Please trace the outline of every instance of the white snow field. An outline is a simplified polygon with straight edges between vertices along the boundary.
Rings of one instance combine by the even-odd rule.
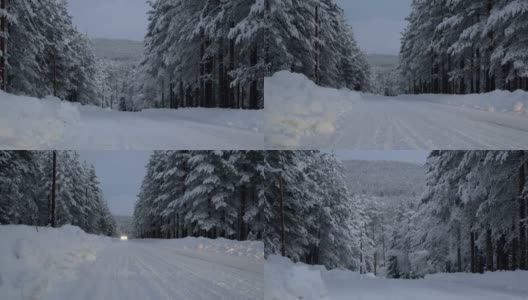
[[[508,272],[499,272],[480,274],[443,274],[427,275],[425,279],[417,280],[390,279],[378,278],[371,274],[362,275],[348,271],[336,270],[328,271],[322,266],[309,266],[299,263],[295,264],[288,259],[277,256],[270,256],[265,262],[266,293],[265,300],[373,300],[483,300],[523,300],[528,299],[528,272],[524,271]]]
[[[263,148],[264,143],[263,126],[263,112],[259,111],[201,108],[186,108],[177,110],[159,109],[151,109],[136,113],[111,111],[92,106],[87,106],[61,101],[55,98],[38,99],[12,95],[0,91],[0,149],[18,150],[72,149],[93,150],[204,150],[251,150]]]
[[[204,299],[264,299],[264,273],[263,244],[259,242],[237,242],[223,239],[213,240],[201,238],[188,238],[180,240],[131,240],[125,241],[86,234],[78,227],[68,226],[56,229],[35,227],[7,225],[0,228],[0,298],[14,300],[36,299],[51,300],[83,300],[87,299],[110,300],[139,300],[152,299],[183,300]]]
[[[303,75],[282,71],[265,80],[265,96],[266,100],[265,119],[266,141],[275,148],[300,148],[318,149],[341,148],[364,150],[412,150],[439,149],[454,150],[477,149],[489,150],[504,149],[519,149],[528,147],[528,92],[520,91],[512,92],[500,91],[478,95],[404,95],[397,97],[387,97],[355,92],[345,89],[340,90],[318,87]]]

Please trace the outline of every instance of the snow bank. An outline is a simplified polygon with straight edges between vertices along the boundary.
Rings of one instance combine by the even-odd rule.
[[[79,106],[68,102],[63,102],[56,98],[50,97],[42,100],[34,98],[13,95],[0,91],[0,148],[21,149],[36,149],[47,148],[48,145],[54,144],[64,139],[69,132],[78,130],[80,118]]]
[[[428,275],[425,277],[424,281],[429,281],[453,283],[464,283],[468,285],[497,290],[514,291],[520,294],[524,294],[528,298],[528,271],[507,271],[505,272],[490,272],[482,274],[462,273],[448,273],[450,274],[443,273]]]
[[[340,117],[350,111],[361,99],[361,94],[345,89],[340,90],[320,87],[303,75],[285,71],[281,71],[265,79],[265,130],[267,143],[282,148],[299,148],[302,137],[316,135],[332,135],[338,130]]]
[[[140,112],[119,112],[88,105],[84,106],[50,97],[43,99],[12,95],[0,91],[0,149],[19,150],[67,149],[100,150],[121,150],[125,149],[144,150],[184,150],[199,149],[223,150],[258,149],[263,148],[264,140],[263,131],[264,111],[209,108],[184,108],[176,110],[162,109],[151,109]]]
[[[513,113],[528,116],[528,92],[520,90],[513,92],[498,90],[492,92],[483,94],[455,95],[435,95],[431,94],[419,95],[406,95],[398,96],[398,98],[412,99],[456,106],[481,110],[491,112]]]
[[[264,246],[262,242],[254,241],[235,241],[221,238],[217,239],[210,239],[199,237],[200,238],[186,237],[188,238],[173,240],[163,240],[163,244],[170,244],[170,247],[175,249],[190,250],[195,252],[220,254],[229,256],[244,257],[251,258],[252,260],[261,261],[264,259]]]
[[[99,252],[112,242],[110,238],[87,234],[77,227],[67,226],[57,229],[16,225],[1,225],[0,230],[0,294],[2,299],[38,299],[56,282],[74,276],[75,269],[81,265],[95,261]]]
[[[390,279],[376,277],[372,274],[361,274],[346,270],[328,270],[320,266],[310,266],[300,263],[293,263],[289,259],[278,256],[271,256],[265,261],[266,300],[299,300],[360,299],[364,300],[391,299],[395,300],[424,299],[455,299],[459,300],[472,299],[486,300],[505,299],[517,300],[528,299],[528,272],[524,271],[508,272],[497,272],[482,274],[469,274],[465,273],[428,275],[425,279],[418,280]]]
[[[294,263],[289,259],[279,256],[269,256],[265,263],[264,269],[266,286],[265,291],[265,300],[297,300],[302,299],[307,300],[312,299],[329,300],[328,292],[322,278],[323,267],[316,267],[310,266],[300,263]]]

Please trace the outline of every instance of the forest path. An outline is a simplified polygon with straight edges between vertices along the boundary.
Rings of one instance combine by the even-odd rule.
[[[62,282],[54,287],[43,299],[56,300],[64,299],[75,300],[95,299],[104,300],[139,300],[150,299],[154,300],[205,299],[262,299],[264,295],[264,289],[263,264],[245,257],[226,256],[221,254],[175,249],[161,240],[131,240],[121,242],[117,241],[101,252],[94,263],[82,267],[73,281]]]
[[[324,280],[329,292],[329,298],[334,300],[351,299],[349,295],[354,295],[353,299],[362,300],[420,300],[424,299],[435,300],[447,299],[454,300],[464,300],[468,299],[481,300],[493,300],[498,299],[519,300],[528,299],[528,294],[526,290],[517,290],[513,288],[509,290],[498,284],[488,281],[460,280],[422,280],[374,279],[352,280],[349,278],[338,279],[334,278],[331,280]]]
[[[386,149],[399,150],[427,150],[434,149],[457,150],[468,150],[479,149],[486,150],[509,149],[521,149],[528,148],[528,120],[526,116],[509,113],[490,112],[486,111],[423,101],[404,96],[393,98],[370,95],[364,95],[364,99],[338,121],[338,129],[336,133],[328,136],[315,135],[303,138],[301,145],[307,145],[311,148],[335,148],[339,149],[380,150]]]

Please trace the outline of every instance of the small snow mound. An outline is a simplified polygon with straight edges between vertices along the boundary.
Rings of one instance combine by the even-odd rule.
[[[265,79],[265,129],[267,142],[277,147],[290,149],[299,147],[302,138],[306,136],[334,134],[341,116],[351,110],[362,99],[360,94],[346,89],[337,90],[318,86],[304,75],[284,71],[276,73],[271,77]]]
[[[518,113],[522,113],[523,111],[524,104],[521,102],[517,102],[514,104],[513,111],[513,112]]]
[[[328,292],[321,275],[322,269],[300,263],[296,264],[284,257],[272,255],[267,258],[265,265],[265,277],[266,287],[265,300],[297,300],[301,299],[308,300],[312,299],[325,300],[329,300]]]

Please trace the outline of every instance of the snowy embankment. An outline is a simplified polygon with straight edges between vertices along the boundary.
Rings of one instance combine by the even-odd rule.
[[[140,150],[165,149],[169,150],[214,149],[223,150],[258,149],[263,148],[264,141],[263,128],[263,111],[205,108],[185,108],[176,110],[160,109],[151,109],[140,112],[120,112],[67,102],[51,97],[40,99],[9,94],[0,91],[0,149],[19,149],[23,150],[34,149],[69,149],[98,150],[131,149]]]
[[[277,256],[270,256],[265,262],[266,294],[266,300],[292,300],[296,299],[315,300],[346,299],[375,300],[390,299],[394,300],[425,299],[458,299],[493,300],[497,299],[514,300],[528,299],[528,272],[524,271],[508,272],[497,272],[481,274],[439,274],[429,275],[420,280],[405,280],[378,278],[371,274],[361,275],[355,272],[340,270],[328,270],[320,266],[310,266],[300,263],[295,264],[288,259]]]
[[[187,293],[182,299],[203,299],[197,295],[208,295],[221,293],[230,299],[259,299],[258,295],[263,295],[263,243],[249,241],[241,242],[222,239],[188,238],[177,240],[136,240],[122,241],[112,238],[87,234],[77,227],[67,226],[57,229],[19,225],[2,225],[0,231],[0,298],[16,300],[52,299],[56,300],[69,299],[146,299],[147,295],[152,299],[172,299],[179,296],[174,292]],[[152,280],[161,274],[174,277],[166,277],[162,283]],[[202,285],[202,290],[187,291],[193,286]]]
[[[265,130],[267,142],[280,148],[295,148],[300,146],[301,138],[307,136],[332,134],[339,130],[338,120],[352,110],[355,104],[361,101],[361,94],[345,89],[340,90],[320,87],[303,75],[286,71],[281,71],[265,79]]]

